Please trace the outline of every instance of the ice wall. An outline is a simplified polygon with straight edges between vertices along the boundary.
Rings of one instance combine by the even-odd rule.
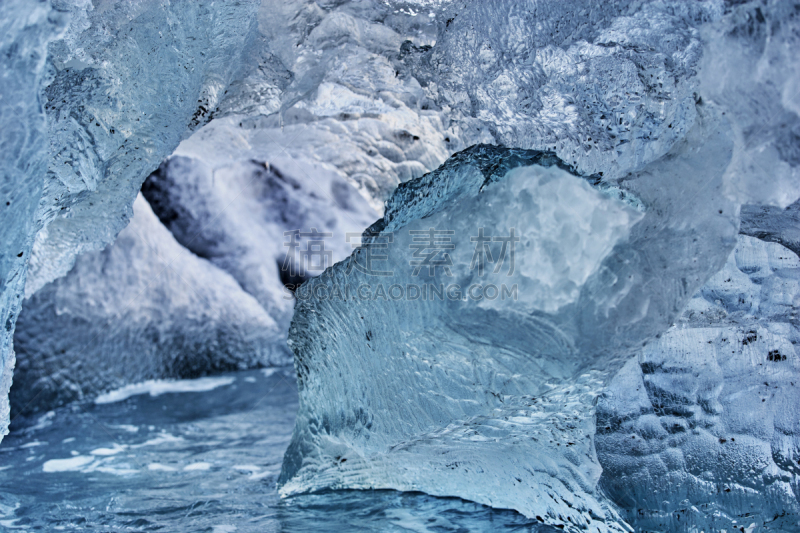
[[[698,81],[694,75],[703,51],[700,27],[723,16],[722,2],[597,2],[591,1],[551,2],[504,0],[494,2],[457,1],[446,4],[436,18],[438,32],[434,47],[406,46],[403,59],[423,85],[435,107],[444,110],[464,145],[482,142],[552,151],[583,174],[603,173],[606,178],[617,178],[665,154],[692,126]]]
[[[543,2],[525,1],[473,2],[344,2],[332,4],[297,0],[276,7],[265,2],[259,14],[259,30],[269,42],[269,54],[261,56],[259,69],[247,75],[226,109],[234,113],[281,113],[288,136],[271,135],[277,144],[287,137],[295,141],[284,145],[288,152],[330,163],[342,171],[378,208],[398,183],[419,176],[441,164],[447,156],[478,142],[551,151],[584,174],[603,173],[606,178],[618,178],[665,154],[693,125],[699,80],[695,75],[703,51],[700,27],[721,19],[724,13],[722,2]],[[242,120],[242,128],[265,129],[276,128],[275,118]],[[279,63],[287,68],[282,76],[273,69]],[[243,95],[266,95],[256,102]]]
[[[196,155],[201,144],[213,148],[220,157],[240,157],[245,150],[267,151],[334,168],[363,194],[377,211],[398,184],[437,168],[453,151],[467,147],[455,135],[448,117],[439,109],[435,109],[414,74],[398,59],[405,41],[420,46],[430,45],[435,40],[435,24],[428,12],[413,15],[390,2],[318,2],[295,0],[284,2],[263,2],[258,18],[264,46],[250,64],[252,69],[233,85],[221,106],[221,112],[231,115],[227,119],[215,120],[184,145]]]
[[[11,396],[13,412],[27,414],[93,396],[101,392],[135,382],[156,378],[190,378],[221,371],[287,363],[289,355],[282,342],[283,332],[252,296],[245,292],[231,276],[183,248],[155,216],[141,194],[134,203],[134,217],[112,245],[104,250],[83,254],[66,276],[48,284],[26,301],[18,320],[15,341],[17,360]]]
[[[693,131],[664,158],[627,178],[628,202],[618,200],[619,193],[574,176],[554,154],[476,146],[452,158],[437,171],[400,187],[388,204],[385,217],[366,234],[367,242],[387,244],[380,270],[392,276],[376,276],[356,267],[369,261],[370,245],[302,287],[290,334],[300,386],[301,405],[292,442],[284,460],[281,481],[283,495],[324,488],[391,488],[462,497],[497,507],[510,508],[570,530],[623,531],[625,526],[595,487],[601,471],[594,452],[593,402],[607,377],[647,340],[667,327],[696,288],[723,265],[736,235],[738,210],[717,195],[732,143],[711,112],[701,109]],[[471,262],[481,226],[487,235],[508,235],[512,226],[519,236],[513,273],[483,279]],[[449,272],[440,265],[429,277],[414,271],[416,238],[410,231],[452,230]],[[517,289],[518,298],[472,298],[471,286],[489,283]],[[445,298],[410,297],[414,285],[445,286]],[[686,193],[679,203],[655,192],[672,185]],[[639,212],[642,202],[659,208]],[[446,292],[453,283],[460,287],[458,294]],[[705,141],[702,154],[693,147]]]
[[[177,3],[57,0],[53,7],[70,13],[71,23],[64,37],[48,46],[48,61],[51,77],[44,93],[50,144],[50,160],[38,217],[48,230],[39,234],[34,245],[26,294],[31,295],[43,284],[67,273],[76,255],[108,245],[129,220],[131,207],[143,180],[167,156],[189,132],[208,121],[237,70],[244,49],[255,37],[255,12],[258,6],[254,0],[234,3],[181,2]]]
[[[141,181],[174,149],[185,134],[207,120],[236,71],[243,50],[252,39],[257,3],[252,1],[204,4],[193,2],[90,2],[82,0],[56,0],[48,2],[3,2],[0,12],[3,27],[2,102],[3,158],[2,196],[4,232],[0,294],[3,327],[0,339],[0,360],[4,368],[0,394],[0,431],[6,432],[8,406],[6,398],[14,359],[11,340],[24,289],[29,296],[47,282],[67,273],[78,254],[108,245],[127,222]],[[36,233],[47,224],[47,232]]]
[[[736,139],[735,159],[729,169],[725,193],[741,201],[785,207],[800,197],[800,61],[796,52],[800,46],[800,14],[792,1],[771,0],[760,2],[731,3],[726,5],[725,15],[719,23],[703,28],[707,44],[699,74],[701,95],[726,107]]]
[[[3,229],[3,240],[0,255],[0,364],[0,438],[7,433],[9,414],[8,394],[14,365],[13,337],[15,324],[25,284],[27,263],[29,259],[33,236],[36,232],[35,215],[42,191],[42,177],[47,167],[47,147],[46,124],[39,91],[45,79],[46,44],[63,30],[64,22],[56,13],[52,13],[46,3],[32,3],[25,0],[13,0],[0,5],[0,49],[2,53],[0,64],[0,138],[4,155],[0,160],[0,225]]]
[[[676,324],[621,370],[598,403],[597,426],[597,452],[604,470],[601,483],[610,497],[625,509],[628,521],[638,529],[679,531],[706,530],[796,530],[800,513],[800,421],[796,408],[800,403],[800,366],[796,351],[799,336],[797,311],[800,300],[800,261],[797,255],[781,245],[742,235],[724,268],[694,296]]]

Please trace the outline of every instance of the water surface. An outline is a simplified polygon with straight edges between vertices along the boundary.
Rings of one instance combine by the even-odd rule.
[[[26,420],[16,420],[9,435],[0,444],[0,531],[207,532],[309,532],[332,531],[359,532],[533,532],[546,530],[512,511],[500,511],[454,498],[436,498],[424,494],[389,491],[344,491],[305,495],[280,501],[275,488],[283,454],[290,439],[298,403],[293,369],[285,368],[233,373],[197,381],[153,383],[126,388],[101,398],[101,403],[78,404]]]

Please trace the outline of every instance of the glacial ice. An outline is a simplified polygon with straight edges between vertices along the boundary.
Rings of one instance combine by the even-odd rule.
[[[763,205],[754,205],[750,204],[742,206],[740,233],[758,238],[765,241],[779,243],[800,256],[800,200],[783,209],[777,206]]]
[[[563,169],[567,166],[553,154],[476,146],[452,158],[434,173],[401,186],[388,203],[385,217],[364,234],[368,246],[301,287],[290,333],[298,373],[300,409],[293,439],[285,457],[281,480],[283,495],[324,488],[390,488],[458,496],[497,507],[511,508],[554,525],[598,531],[625,531],[625,526],[596,488],[601,470],[594,451],[594,402],[608,376],[647,340],[667,327],[694,291],[723,264],[736,238],[736,209],[716,196],[730,153],[730,139],[703,109],[692,133],[665,157],[628,178],[627,191],[640,197],[626,204]],[[513,272],[484,280],[470,265],[481,226],[488,235],[507,235],[513,227],[521,239],[516,249]],[[429,276],[414,276],[413,231],[453,230],[450,273],[441,266]],[[472,286],[488,282],[516,289],[517,298],[471,299]],[[375,245],[386,259],[380,270],[394,272],[390,277],[372,276],[351,265],[365,265]],[[651,195],[667,182],[688,192],[680,205]],[[414,284],[445,287],[446,298],[407,298]],[[643,201],[660,207],[641,213],[632,207]],[[693,142],[706,145],[701,155]],[[452,283],[461,289],[450,294]]]
[[[43,96],[50,144],[49,163],[38,219],[48,227],[36,237],[26,290],[28,297],[45,283],[67,273],[76,255],[106,246],[127,223],[133,202],[143,180],[162,159],[169,155],[187,133],[208,121],[235,73],[243,49],[256,37],[251,21],[258,4],[252,0],[233,3],[176,3],[57,0],[52,8],[70,14],[70,23],[63,38],[48,45],[48,80]]]
[[[67,275],[46,285],[25,302],[17,323],[15,338],[17,361],[11,393],[12,411],[30,413],[48,409],[132,383],[158,378],[191,378],[214,372],[288,363],[288,354],[281,341],[285,334],[255,298],[243,290],[230,275],[182,247],[156,217],[140,194],[134,205],[135,216],[113,244],[104,250],[82,254]]]
[[[435,26],[429,18],[403,15],[386,2],[343,2],[321,6],[305,0],[293,0],[278,3],[265,2],[258,13],[259,31],[265,43],[249,64],[250,71],[244,73],[232,84],[216,118],[181,145],[175,153],[218,160],[254,158],[263,160],[268,153],[311,163],[320,163],[351,181],[377,211],[398,184],[433,170],[455,151],[467,147],[457,137],[441,110],[432,108],[430,100],[412,72],[397,60],[397,54],[406,40],[422,47],[435,41]]]
[[[7,395],[14,361],[12,338],[24,291],[29,297],[46,283],[67,273],[78,254],[108,245],[131,218],[133,203],[143,179],[172,151],[187,132],[206,122],[236,72],[244,50],[255,38],[253,23],[257,1],[201,3],[191,2],[53,0],[49,2],[12,1],[1,4],[3,62],[1,116],[3,136],[2,226],[4,230],[0,284],[1,317],[0,359],[3,369],[0,384],[0,433],[5,434],[8,421]]]
[[[603,173],[606,178],[618,178],[664,155],[674,143],[684,137],[694,120],[698,81],[694,74],[703,51],[699,26],[721,17],[722,2],[597,2],[590,0],[566,2],[541,2],[534,0],[505,0],[490,2],[452,1],[437,18],[439,29],[434,47],[407,47],[403,60],[427,89],[427,96],[454,122],[457,135],[466,146],[480,142],[552,151],[583,174]]]
[[[625,530],[629,527],[708,530],[751,527],[742,516],[758,506],[754,527],[793,529],[797,511],[797,419],[792,384],[796,267],[779,258],[796,251],[800,120],[798,12],[791,0],[565,2],[536,0],[195,2],[52,0],[52,4],[9,0],[0,5],[2,62],[0,119],[3,129],[0,316],[0,422],[7,423],[16,317],[22,304],[16,392],[43,386],[55,403],[143,379],[198,372],[272,359],[291,311],[276,264],[285,250],[276,236],[296,222],[359,231],[387,202],[384,217],[364,235],[365,247],[299,291],[292,340],[301,387],[301,414],[283,469],[282,494],[332,487],[391,487],[457,496],[512,509],[568,529]],[[436,226],[455,230],[452,275],[464,287],[480,277],[469,269],[478,225],[494,235],[525,226],[515,256],[516,303],[494,299],[392,300],[391,284],[448,281],[440,265],[435,276],[412,276],[411,230]],[[121,302],[106,290],[117,278],[139,288],[158,262],[146,245],[154,239],[169,253],[186,257],[191,287],[207,279],[200,296],[217,303],[224,285],[237,303],[206,309],[176,281],[131,309],[132,325],[119,320]],[[383,299],[319,299],[313,291],[376,281],[356,268],[391,233],[396,238],[383,265],[396,272]],[[119,245],[99,253],[127,225],[140,184],[171,154],[144,189],[174,241],[148,210],[148,236],[122,232]],[[69,320],[87,319],[86,335],[106,329],[113,358],[82,354]],[[204,355],[184,359],[187,329],[198,337]],[[767,358],[770,380],[753,371],[746,357]],[[336,261],[350,253],[349,242],[333,242]],[[724,272],[736,281],[734,289],[719,281]],[[676,367],[709,373],[701,376],[677,372]],[[104,278],[100,258],[114,266]],[[603,387],[621,367],[607,395]]]
[[[265,148],[260,151],[251,149],[230,158],[213,150],[217,144],[196,140],[197,135],[190,139],[192,150],[183,143],[178,154],[166,161],[148,178],[142,189],[157,215],[182,246],[230,274],[248,294],[253,296],[278,325],[284,337],[290,321],[294,302],[286,286],[294,286],[348,256],[354,248],[347,236],[357,237],[376,217],[368,202],[337,172],[318,163],[291,158],[269,143],[256,144]],[[202,130],[203,139],[211,139],[221,144],[217,130],[210,133]],[[318,254],[307,254],[316,247],[325,249]],[[204,153],[217,153],[218,159],[206,157]],[[300,231],[295,237],[286,234]],[[294,241],[296,248],[287,247]]]
[[[783,246],[742,235],[725,266],[696,293],[675,325],[648,346],[616,375],[597,405],[597,453],[603,469],[601,484],[608,495],[624,509],[627,520],[638,530],[735,530],[753,525],[766,530],[795,530],[800,512],[800,423],[797,410],[800,400],[800,363],[795,349],[800,337],[796,312],[800,303],[800,258]]]
[[[727,177],[725,194],[736,198],[742,203],[768,204],[785,207],[800,197],[800,62],[796,51],[800,48],[799,16],[795,2],[770,0],[765,2],[730,2],[720,23],[703,28],[707,44],[699,70],[700,94],[725,107],[735,136],[737,149]]]
[[[65,22],[52,14],[45,3],[33,4],[25,0],[12,0],[0,6],[0,48],[4,58],[0,63],[0,118],[2,145],[4,154],[0,161],[2,176],[0,183],[0,225],[3,229],[3,241],[0,250],[0,357],[0,438],[7,434],[9,415],[8,391],[11,385],[15,357],[13,347],[14,328],[25,284],[27,266],[32,240],[36,232],[35,215],[42,192],[42,175],[47,169],[47,142],[45,117],[42,111],[38,91],[43,82],[47,43],[62,29]]]
[[[552,2],[452,2],[437,13],[438,35],[433,46],[403,43],[397,72],[413,73],[425,90],[426,106],[447,115],[454,138],[463,143],[488,142],[550,153],[533,162],[551,164],[554,157],[576,174],[589,175],[600,191],[618,194],[645,212],[587,277],[560,283],[566,261],[553,271],[553,284],[526,280],[532,300],[517,302],[527,312],[513,320],[489,310],[503,302],[425,302],[386,301],[374,292],[358,296],[358,285],[375,279],[357,272],[346,278],[347,261],[306,284],[306,299],[300,295],[290,336],[300,383],[301,409],[281,477],[283,495],[323,488],[388,487],[459,496],[499,507],[509,507],[569,529],[624,530],[629,527],[604,498],[594,446],[593,400],[622,363],[674,323],[689,298],[724,264],[736,241],[741,203],[770,203],[782,208],[797,199],[795,72],[797,16],[787,2],[729,4],[680,2],[620,3],[585,6]],[[367,243],[349,262],[364,261],[389,230],[394,236],[388,266],[409,268],[408,238],[397,240],[397,232],[430,227],[445,219],[451,227],[490,225],[503,216],[524,217],[516,196],[497,203],[501,211],[466,208],[483,197],[488,204],[509,157],[524,165],[514,150],[494,159],[473,149],[452,158],[438,171],[400,186],[387,203],[385,217],[364,236]],[[530,422],[533,398],[555,408],[565,419]],[[540,251],[555,264],[563,249],[581,250],[574,237]],[[712,508],[684,526],[702,529],[716,524]],[[539,431],[555,432],[572,425],[552,441],[534,445],[527,437]],[[786,240],[783,222],[771,221],[773,240]],[[530,354],[549,362],[528,370]],[[392,267],[401,290],[410,279]],[[750,513],[739,506],[725,512]],[[570,303],[577,287],[578,303]]]

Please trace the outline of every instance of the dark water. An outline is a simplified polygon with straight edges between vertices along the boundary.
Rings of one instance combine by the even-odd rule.
[[[137,395],[115,403],[75,405],[14,426],[0,447],[0,531],[197,532],[316,532],[325,531],[370,532],[535,532],[546,530],[514,512],[495,510],[459,499],[435,498],[424,494],[389,491],[344,491],[307,495],[279,500],[275,485],[284,451],[289,442],[297,406],[297,393],[291,368],[274,371],[249,371],[225,375],[213,382],[222,385],[208,391]]]

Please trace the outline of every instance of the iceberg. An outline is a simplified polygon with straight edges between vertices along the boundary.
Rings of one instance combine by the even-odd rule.
[[[7,398],[14,366],[13,335],[23,296],[30,296],[47,283],[68,273],[79,253],[100,249],[111,243],[128,222],[142,181],[173,151],[184,136],[209,120],[255,36],[253,21],[258,2],[184,3],[55,0],[51,2],[11,1],[1,5],[3,62],[1,118],[4,146],[2,193],[4,239],[0,275],[0,296],[3,326],[0,339],[0,433],[6,434],[9,409]]]
[[[800,339],[796,314],[800,296],[800,258],[784,246],[741,235],[724,268],[696,293],[675,325],[650,344],[617,374],[599,400],[597,410],[597,453],[603,472],[601,483],[607,494],[625,510],[626,519],[638,530],[735,530],[741,527],[788,531],[796,529],[800,508],[798,436],[800,427],[796,406],[800,405],[800,374],[796,346]]]
[[[156,217],[144,198],[140,194],[134,204],[134,217],[109,248],[81,255],[68,274],[46,285],[23,304],[15,332],[16,366],[11,394],[12,414],[46,411],[73,401],[91,398],[103,392],[146,380],[170,378],[193,378],[217,372],[289,363],[289,353],[282,341],[284,333],[259,303],[228,274],[182,247]]]
[[[797,529],[797,429],[795,388],[800,114],[799,12],[790,0],[721,1],[460,0],[163,2],[95,0],[7,1],[0,6],[0,118],[3,146],[0,218],[5,237],[0,248],[0,433],[6,433],[16,345],[14,405],[43,409],[143,382],[158,389],[162,381],[284,362],[286,330],[299,382],[300,409],[279,482],[282,497],[329,488],[386,488],[455,496],[510,510],[569,531]],[[295,273],[286,259],[286,233],[313,230],[333,234],[325,272]],[[158,277],[162,257],[175,258],[182,268]]]
[[[175,155],[167,160],[144,183],[142,191],[163,223],[183,247],[231,275],[246,292],[254,297],[276,323],[284,336],[290,321],[294,302],[291,291],[308,277],[320,274],[324,269],[347,257],[354,248],[350,242],[377,217],[370,205],[346,179],[333,169],[316,162],[289,157],[278,150],[261,152],[258,160],[253,153],[238,154],[237,158],[222,157],[215,159],[203,156],[203,149],[210,150],[220,141],[220,135],[208,135],[201,141],[192,139],[194,156]],[[179,153],[189,153],[182,144]]]
[[[384,218],[364,233],[365,244],[348,259],[301,286],[289,337],[298,374],[300,410],[280,479],[282,496],[327,488],[390,488],[461,497],[496,507],[508,508],[570,530],[627,531],[626,526],[597,488],[601,470],[594,448],[594,403],[610,376],[644,343],[667,328],[696,289],[724,264],[738,231],[737,208],[708,193],[708,182],[720,186],[732,144],[711,113],[701,109],[694,131],[667,155],[628,179],[626,190],[600,185],[596,179],[577,177],[554,153],[477,146],[456,155],[434,172],[400,186],[388,203]],[[519,244],[490,250],[494,277],[484,278],[474,260],[487,233],[498,244],[518,234]],[[668,185],[695,190],[677,201],[653,193]],[[420,248],[438,250],[436,242],[448,244],[438,263],[422,263]],[[383,261],[377,272],[367,268],[375,252]],[[419,235],[431,235],[426,244],[418,244]]]

